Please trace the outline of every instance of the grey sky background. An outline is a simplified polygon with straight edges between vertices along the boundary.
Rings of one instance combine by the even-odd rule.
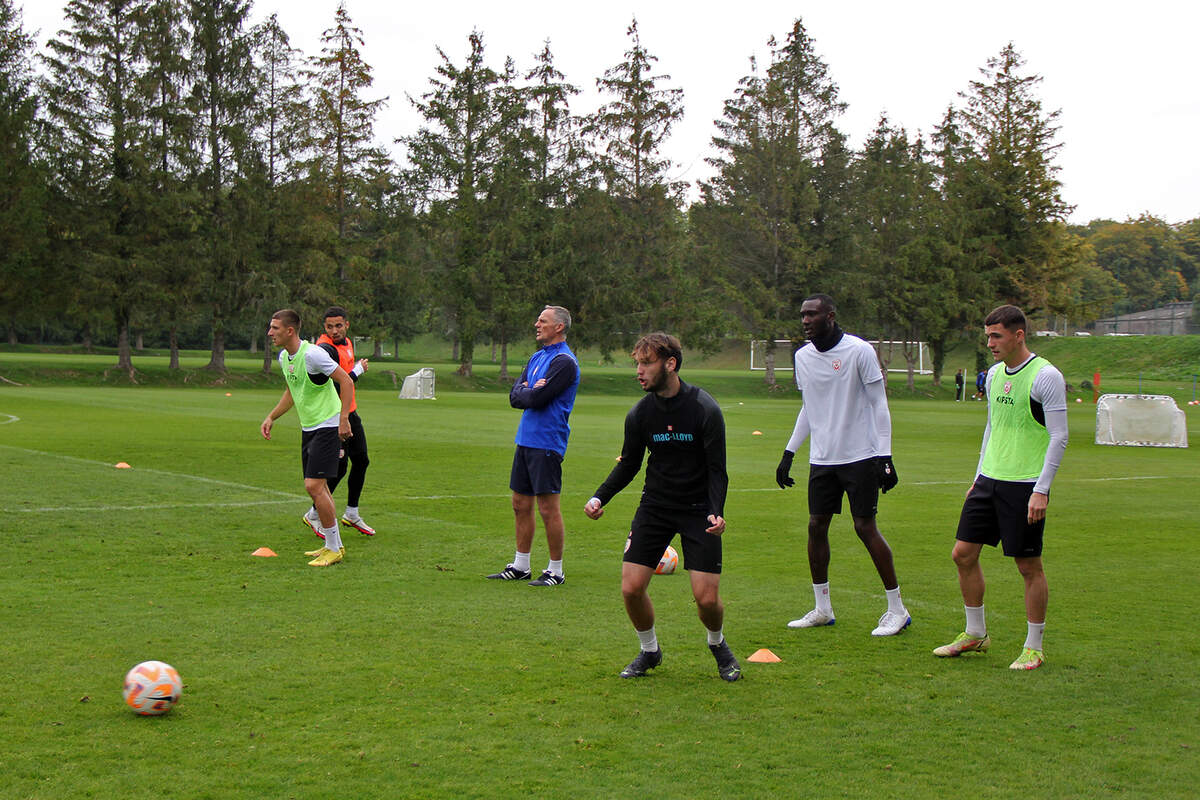
[[[627,25],[636,15],[643,45],[658,58],[659,72],[672,76],[669,85],[683,89],[686,112],[665,149],[677,165],[673,178],[694,183],[709,176],[713,124],[755,55],[765,64],[770,36],[782,40],[799,16],[849,106],[838,125],[858,147],[883,113],[912,135],[930,132],[986,62],[1011,40],[1027,61],[1025,71],[1043,77],[1037,93],[1047,110],[1061,110],[1058,159],[1065,200],[1076,207],[1070,221],[1083,223],[1095,218],[1126,219],[1147,212],[1176,223],[1200,216],[1200,52],[1194,41],[1200,26],[1200,4],[1149,0],[1136,3],[1011,0],[1005,4],[939,0],[765,3],[661,2],[580,4],[535,0],[517,3],[457,1],[411,3],[347,0],[347,11],[364,36],[363,56],[374,70],[375,96],[390,98],[376,125],[376,137],[398,155],[393,139],[417,130],[421,122],[407,98],[423,93],[438,61],[437,46],[460,65],[468,52],[467,37],[473,29],[483,33],[487,63],[499,69],[508,55],[524,70],[548,38],[558,67],[583,93],[573,100],[574,113],[592,112],[601,101],[594,80],[624,57]],[[256,0],[251,14],[255,23],[275,12],[294,45],[307,56],[319,53],[321,32],[332,25],[338,0]],[[25,0],[24,23],[43,43],[62,26],[61,0]]]

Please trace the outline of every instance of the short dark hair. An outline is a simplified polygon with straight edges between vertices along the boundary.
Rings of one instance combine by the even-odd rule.
[[[1008,330],[1013,331],[1018,330],[1027,331],[1027,320],[1021,309],[1015,305],[1007,304],[996,308],[987,315],[984,322],[985,326],[1002,325]]]
[[[816,293],[804,298],[804,302],[811,300],[815,300],[820,302],[823,308],[827,311],[836,312],[836,305],[833,298],[830,295],[822,293]]]
[[[682,351],[680,341],[672,335],[662,332],[654,332],[641,337],[634,346],[631,355],[634,359],[645,358],[653,354],[659,359],[664,361],[668,358],[673,358],[677,361],[675,371],[678,372],[682,364]]]
[[[284,326],[292,327],[299,331],[301,326],[301,320],[299,314],[295,310],[289,309],[282,309],[277,311],[272,315],[271,319],[279,320]]]
[[[323,319],[327,319],[331,317],[343,317],[344,319],[348,319],[348,315],[346,311],[343,307],[334,305],[327,308],[323,315]]]

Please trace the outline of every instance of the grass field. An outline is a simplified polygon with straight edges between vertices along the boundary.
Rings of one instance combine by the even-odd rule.
[[[775,397],[714,392],[726,412],[731,480],[723,582],[728,640],[743,662],[745,680],[729,685],[718,679],[683,576],[660,576],[651,584],[666,661],[646,680],[624,681],[616,674],[638,649],[619,596],[619,561],[640,478],[594,523],[580,511],[619,450],[622,416],[639,394],[631,380],[578,398],[564,474],[567,528],[566,585],[548,590],[482,580],[512,557],[512,525],[506,483],[517,416],[501,394],[440,391],[436,401],[401,401],[382,387],[359,395],[373,457],[362,512],[380,533],[371,540],[348,531],[346,564],[324,570],[309,568],[300,554],[317,542],[299,520],[304,508],[294,415],[281,420],[270,443],[256,429],[282,389],[0,387],[0,504],[8,529],[0,579],[4,632],[0,733],[8,755],[0,798],[252,797],[665,797],[1194,797],[1200,777],[1200,637],[1196,636],[1200,519],[1190,490],[1200,478],[1200,412],[1188,407],[1191,450],[1108,448],[1093,446],[1094,407],[1071,404],[1072,441],[1053,491],[1045,557],[1051,592],[1045,668],[1023,675],[1006,669],[1025,638],[1020,579],[1010,562],[985,552],[991,653],[940,661],[929,652],[962,630],[962,609],[949,553],[959,506],[976,461],[984,410],[978,403],[892,402],[899,487],[881,500],[880,526],[891,543],[913,626],[899,637],[877,640],[868,635],[885,606],[877,577],[845,518],[834,521],[831,578],[837,626],[804,632],[784,627],[813,604],[805,554],[803,491],[776,489],[772,474],[798,405]],[[137,718],[121,702],[121,679],[131,665],[145,659],[163,659],[180,669],[186,686],[180,706],[163,718]],[[779,665],[744,663],[761,646],[781,656]],[[533,547],[536,570],[546,558],[543,538]],[[260,545],[275,549],[279,558],[250,557]]]

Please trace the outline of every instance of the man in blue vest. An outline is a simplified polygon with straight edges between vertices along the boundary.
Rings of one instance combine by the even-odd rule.
[[[515,524],[516,549],[514,560],[501,571],[486,577],[499,580],[527,580],[531,586],[554,586],[564,583],[562,562],[565,533],[560,504],[561,482],[561,464],[565,454],[570,429],[568,422],[580,379],[580,369],[576,358],[566,342],[566,333],[572,323],[569,311],[561,306],[545,306],[535,323],[535,338],[540,347],[532,356],[510,392],[510,405],[523,411],[515,439],[516,447],[510,478]],[[531,581],[530,555],[535,529],[535,502],[545,530],[549,554],[548,566],[537,579]]]

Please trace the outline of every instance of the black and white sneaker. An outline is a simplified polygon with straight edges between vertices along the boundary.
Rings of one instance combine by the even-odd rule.
[[[509,564],[500,572],[488,575],[487,579],[506,580],[528,580],[531,576],[531,572],[527,570],[524,571],[520,570],[513,564]]]
[[[644,677],[650,669],[654,668],[661,664],[663,656],[661,647],[653,652],[641,650],[635,659],[626,666],[620,673],[620,677],[627,678]]]
[[[713,654],[717,664],[720,677],[727,681],[736,681],[741,677],[740,664],[723,638],[719,645],[709,645],[709,649]]]
[[[559,585],[565,582],[565,577],[554,573],[549,570],[545,570],[538,579],[530,581],[528,585],[535,586],[550,586]],[[529,577],[528,572],[525,577]]]

